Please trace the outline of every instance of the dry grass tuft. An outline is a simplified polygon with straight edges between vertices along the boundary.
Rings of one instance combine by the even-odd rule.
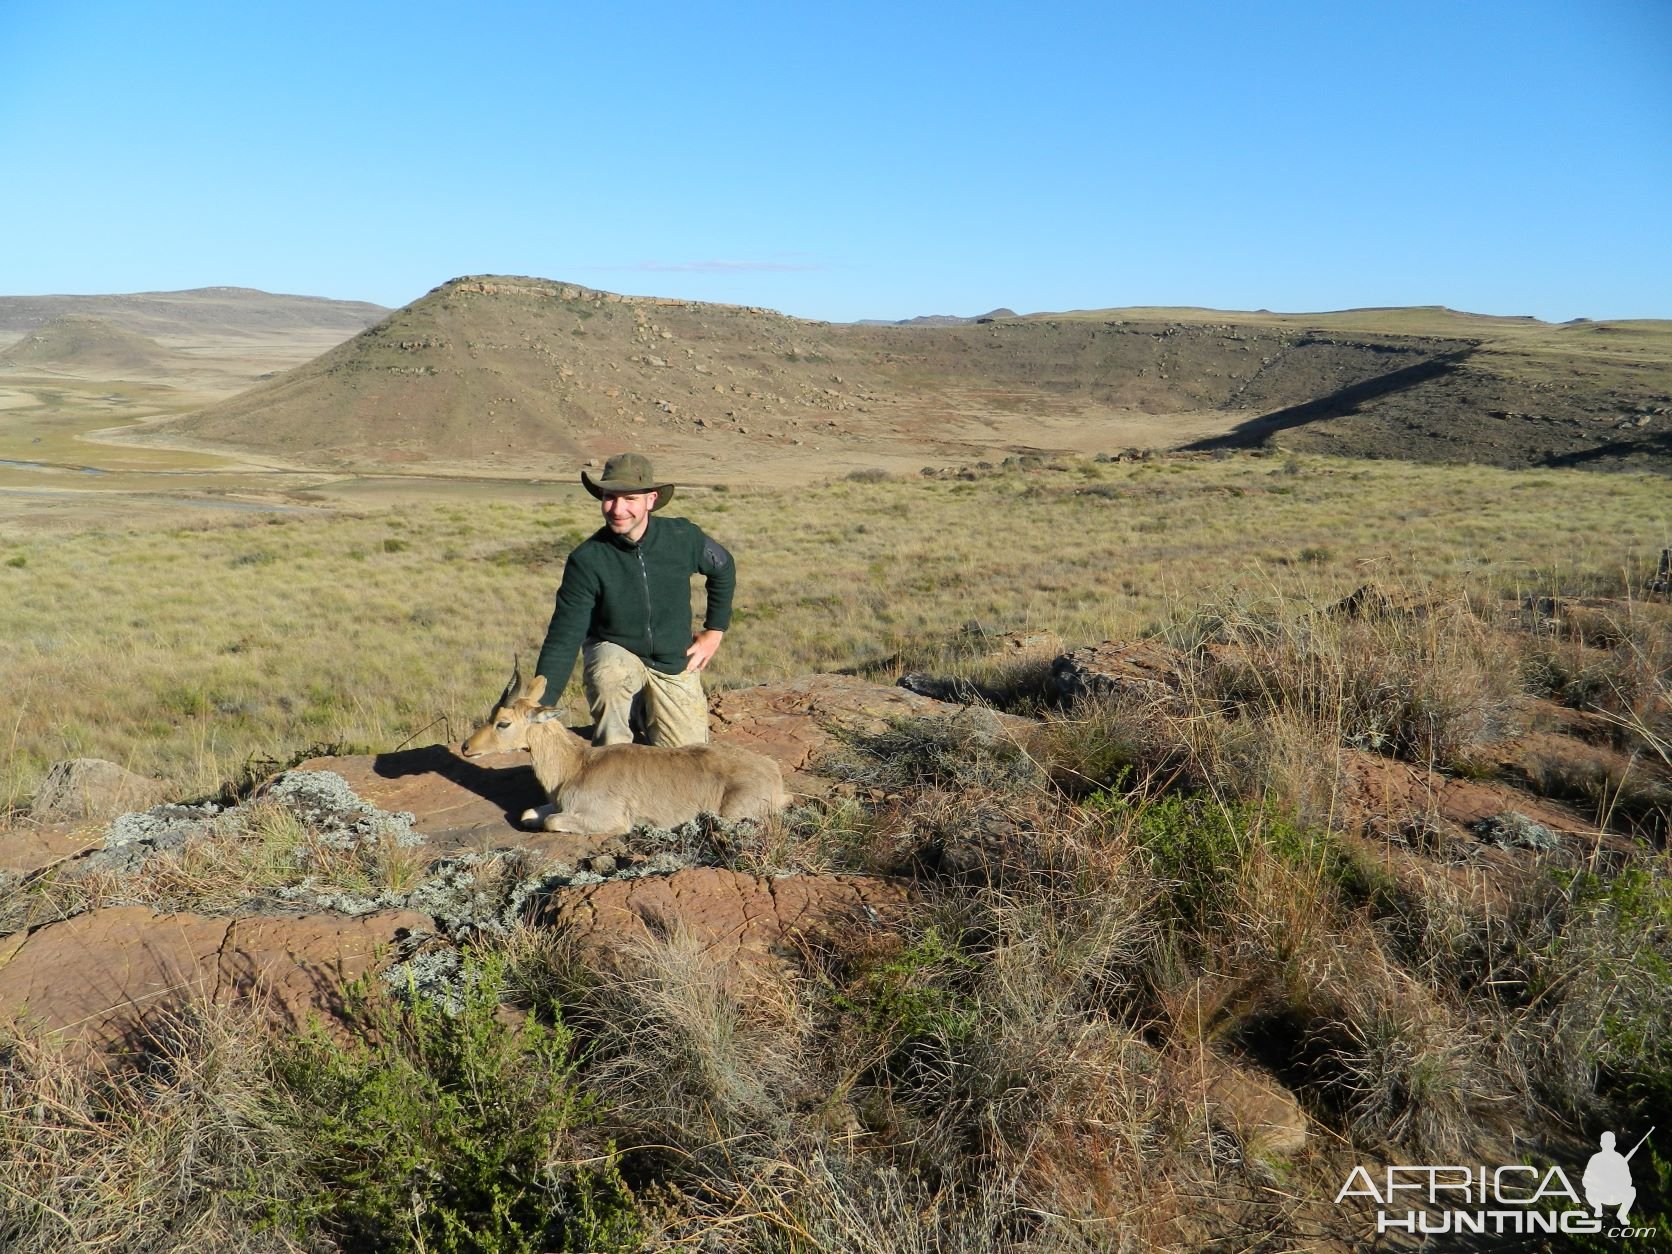
[[[1519,727],[1520,679],[1513,664],[1507,664],[1499,634],[1460,604],[1424,600],[1410,606],[1358,612],[1298,613],[1280,604],[1270,609],[1233,606],[1198,614],[1181,625],[1177,635],[1190,646],[1216,645],[1203,676],[1206,696],[1315,728],[1342,746],[1391,754],[1443,770],[1466,764],[1477,749],[1503,739]]]
[[[612,949],[606,966],[589,970],[573,952],[554,946],[533,961],[546,967],[542,979],[563,990],[566,1019],[589,1040],[588,1082],[609,1094],[627,1143],[681,1146],[687,1153],[781,1130],[799,1087],[808,1022],[793,988],[768,969],[726,967],[684,930],[676,926],[663,935],[624,940]]]
[[[20,1254],[83,1250],[278,1251],[304,1248],[277,1231],[259,1229],[250,1222],[263,1208],[297,1192],[298,1145],[282,1131],[267,1100],[270,1057],[263,1027],[235,1011],[191,1004],[156,1026],[144,1068],[110,1072],[91,1070],[52,1045],[10,1034],[0,1041],[0,1246]]]

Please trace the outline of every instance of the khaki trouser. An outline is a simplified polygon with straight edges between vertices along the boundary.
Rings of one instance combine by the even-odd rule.
[[[709,742],[706,700],[698,671],[668,675],[646,666],[637,655],[611,642],[588,639],[582,649],[585,693],[594,722],[593,745],[632,743],[634,722],[641,723],[650,744],[671,747]]]

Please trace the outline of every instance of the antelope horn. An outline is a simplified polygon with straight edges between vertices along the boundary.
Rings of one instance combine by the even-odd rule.
[[[522,682],[520,671],[520,655],[513,653],[513,674],[498,703],[501,706],[509,705],[515,698],[521,690]]]

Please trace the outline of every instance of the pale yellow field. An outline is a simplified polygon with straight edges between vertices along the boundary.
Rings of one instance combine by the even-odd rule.
[[[964,626],[1055,632],[1069,645],[1147,632],[1211,599],[1279,596],[1324,604],[1361,584],[1547,590],[1559,584],[1622,592],[1672,540],[1672,512],[1660,477],[1241,456],[1115,464],[1080,461],[964,481],[910,478],[786,489],[684,490],[671,509],[701,523],[736,553],[740,578],[735,617],[710,682],[736,686],[821,670],[859,667],[888,682],[903,669],[980,666]],[[323,501],[358,500],[348,511],[304,504],[270,515],[201,510],[188,524],[111,511],[107,525],[51,538],[0,541],[0,804],[26,802],[53,759],[93,754],[168,778],[182,793],[211,790],[252,754],[282,758],[313,743],[342,742],[377,748],[460,738],[500,689],[516,652],[527,662],[540,645],[566,549],[596,526],[596,504],[576,486],[435,485],[436,500],[410,480],[396,491],[374,481],[324,486]]]

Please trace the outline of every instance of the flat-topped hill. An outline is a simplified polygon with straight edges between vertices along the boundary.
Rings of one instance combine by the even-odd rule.
[[[575,462],[633,446],[698,465],[769,467],[816,452],[827,473],[866,464],[1049,451],[1095,452],[1134,444],[1206,447],[1271,442],[1365,455],[1504,464],[1669,464],[1663,410],[1672,407],[1672,323],[1597,323],[1563,326],[1426,309],[1287,315],[1151,309],[985,318],[944,325],[833,324],[796,319],[761,308],[625,296],[543,279],[477,276],[450,281],[315,360],[170,427],[166,436],[347,465],[429,461],[441,466],[568,476]]]

